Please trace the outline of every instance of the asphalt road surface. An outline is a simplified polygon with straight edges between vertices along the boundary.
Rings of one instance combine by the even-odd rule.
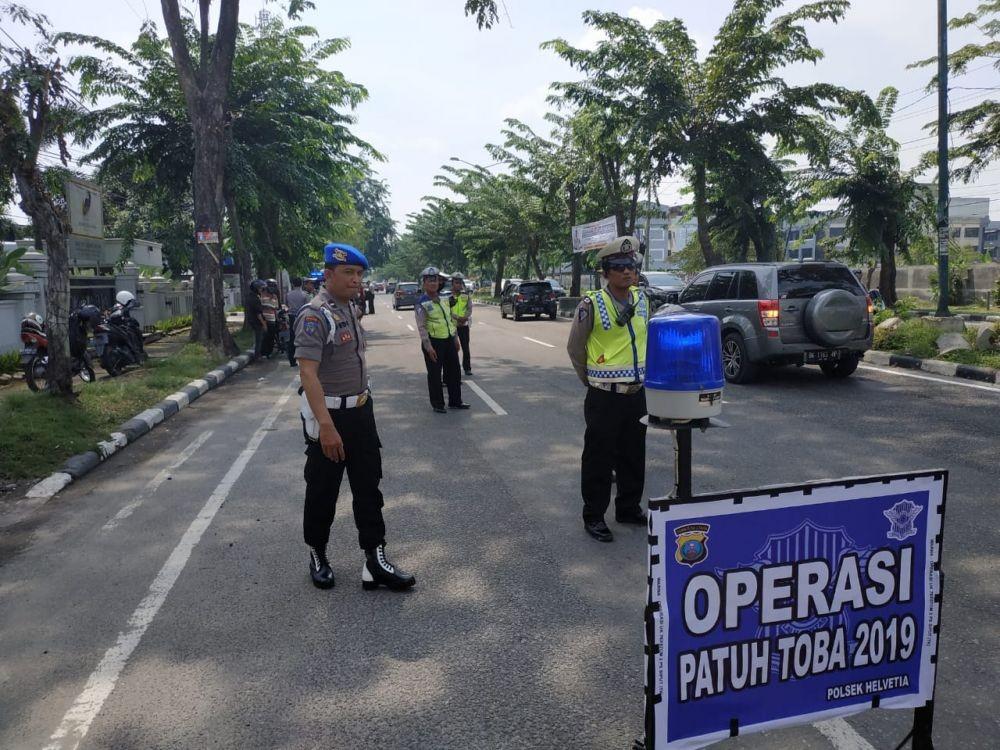
[[[370,362],[384,463],[389,555],[417,576],[417,587],[408,593],[364,592],[358,583],[362,564],[345,484],[329,550],[338,585],[330,592],[312,588],[301,533],[303,447],[294,394],[297,372],[278,360],[250,367],[36,510],[0,531],[0,748],[626,748],[643,731],[642,615],[646,582],[646,529],[615,525],[615,544],[599,545],[584,534],[580,517],[579,480],[583,392],[564,354],[567,321],[502,321],[496,308],[476,307],[472,343],[476,386],[486,398],[465,386],[471,412],[431,413],[411,311],[393,313],[380,295],[370,329]],[[827,380],[816,368],[788,368],[750,386],[726,388],[725,416],[733,428],[695,435],[695,491],[940,467],[951,469],[945,551],[946,583],[935,723],[937,748],[995,748],[1000,734],[995,686],[1000,682],[1000,389],[865,368],[844,383]],[[731,748],[892,749],[907,733],[911,712],[878,710],[844,720],[728,740]],[[672,484],[671,446],[665,436],[649,434],[647,496],[665,495]]]

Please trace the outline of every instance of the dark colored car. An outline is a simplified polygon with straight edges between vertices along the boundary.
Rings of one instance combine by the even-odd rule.
[[[716,315],[721,320],[724,374],[727,380],[736,383],[749,382],[761,365],[816,364],[830,377],[846,378],[856,370],[862,354],[872,346],[872,304],[865,289],[847,267],[839,262],[824,262],[735,264],[710,268],[697,275],[679,294],[671,292],[669,301],[676,302],[687,309]]]
[[[641,274],[639,280],[639,286],[646,294],[653,309],[667,303],[668,295],[672,292],[680,292],[684,287],[684,281],[675,274],[668,272],[653,271]]]
[[[393,293],[393,309],[398,310],[404,307],[415,307],[417,299],[422,295],[417,282],[399,282],[395,287]]]
[[[509,314],[518,322],[526,315],[534,314],[537,320],[544,314],[555,320],[557,315],[556,296],[549,281],[522,281],[515,283],[508,284],[502,293],[500,301],[501,317],[506,319]]]

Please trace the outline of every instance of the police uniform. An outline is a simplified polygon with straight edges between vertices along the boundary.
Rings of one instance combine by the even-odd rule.
[[[627,523],[646,523],[641,503],[644,488],[646,427],[639,420],[647,414],[644,387],[647,325],[650,313],[648,300],[640,289],[629,287],[627,299],[618,300],[606,289],[588,292],[576,309],[567,347],[574,368],[587,390],[584,406],[586,428],[581,465],[581,491],[583,499],[583,520],[588,533],[601,541],[611,541],[611,534],[603,519],[609,505],[613,471],[617,488],[615,500],[616,521]],[[627,258],[630,252],[621,252],[622,243],[630,250],[634,238],[618,238],[599,252],[599,260]]]
[[[456,327],[456,331],[460,341],[462,350],[462,366],[466,375],[472,376],[471,361],[471,355],[469,346],[472,311],[472,305],[471,296],[464,290],[458,294],[454,294],[448,299],[451,310],[452,319]],[[464,277],[456,273],[453,278],[463,279]]]
[[[346,470],[352,494],[354,516],[360,546],[365,552],[366,560],[361,574],[365,589],[384,585],[397,589],[412,586],[415,579],[391,564],[385,556],[385,526],[382,514],[383,498],[379,485],[382,476],[381,445],[376,426],[367,369],[365,333],[352,301],[338,301],[324,287],[302,308],[295,322],[296,359],[318,361],[318,375],[329,415],[343,442],[345,461],[335,461],[325,457],[319,440],[320,428],[302,388],[300,406],[306,445],[305,481],[306,485],[303,522],[304,539],[310,550],[310,572],[317,587],[328,588],[333,585],[333,575],[326,557],[326,549],[343,475]],[[339,264],[367,266],[367,261],[359,251],[347,245],[328,245],[325,253],[328,267]]]
[[[417,301],[414,308],[416,324],[421,340],[421,348],[425,363],[430,403],[435,412],[446,414],[442,378],[448,390],[448,408],[467,410],[470,406],[462,401],[460,368],[457,347],[457,330],[449,304],[436,295],[423,294]],[[436,268],[428,267],[422,274],[422,279],[440,275]],[[432,360],[428,354],[429,350],[435,352],[437,360]]]

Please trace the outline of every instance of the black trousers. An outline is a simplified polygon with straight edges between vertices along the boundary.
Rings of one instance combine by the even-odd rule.
[[[453,406],[462,403],[461,384],[461,374],[458,355],[453,338],[441,339],[431,338],[430,341],[437,356],[437,362],[432,361],[425,350],[421,347],[427,371],[427,379],[430,402],[433,407],[445,407],[442,379],[447,387],[448,393],[448,404]]]
[[[274,350],[277,334],[277,324],[268,321],[265,331],[261,354],[264,357],[270,357]]]
[[[369,314],[375,314],[375,310],[374,295],[370,296],[366,296],[368,311]]]
[[[254,356],[256,360],[263,356],[263,344],[266,334],[266,329],[262,327],[252,327],[254,335]]]
[[[646,426],[640,423],[640,418],[646,415],[646,402],[644,389],[633,395],[616,394],[590,387],[587,392],[584,407],[586,429],[581,471],[581,490],[584,504],[583,517],[585,521],[602,520],[609,506],[613,470],[616,475],[617,493],[615,499],[616,512],[625,513],[640,508],[644,487]]]
[[[457,326],[457,332],[461,343],[462,351],[462,367],[466,373],[471,372],[471,356],[469,348],[470,326]]]
[[[296,364],[295,351],[295,320],[296,316],[289,316],[288,324],[289,328],[288,330],[289,334],[287,355],[290,366]]]
[[[306,440],[306,460],[304,474],[306,485],[303,524],[304,540],[307,545],[323,549],[327,545],[343,475],[346,470],[353,498],[353,512],[361,549],[368,550],[385,543],[385,527],[382,514],[383,496],[378,486],[382,477],[381,446],[376,427],[371,398],[363,406],[351,409],[329,410],[336,429],[343,439],[346,461],[335,462],[324,457],[319,441]]]

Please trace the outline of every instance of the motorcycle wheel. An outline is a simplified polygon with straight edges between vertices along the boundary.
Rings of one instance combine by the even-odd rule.
[[[78,373],[78,375],[83,382],[88,383],[93,383],[96,379],[96,374],[93,368],[89,365],[84,365]]]
[[[119,362],[120,358],[111,347],[106,347],[103,354],[101,356],[101,363],[106,372],[112,377],[116,377],[120,372]]]
[[[30,390],[37,392],[46,390],[48,385],[47,374],[47,358],[36,354],[31,359],[25,369],[25,380]]]

